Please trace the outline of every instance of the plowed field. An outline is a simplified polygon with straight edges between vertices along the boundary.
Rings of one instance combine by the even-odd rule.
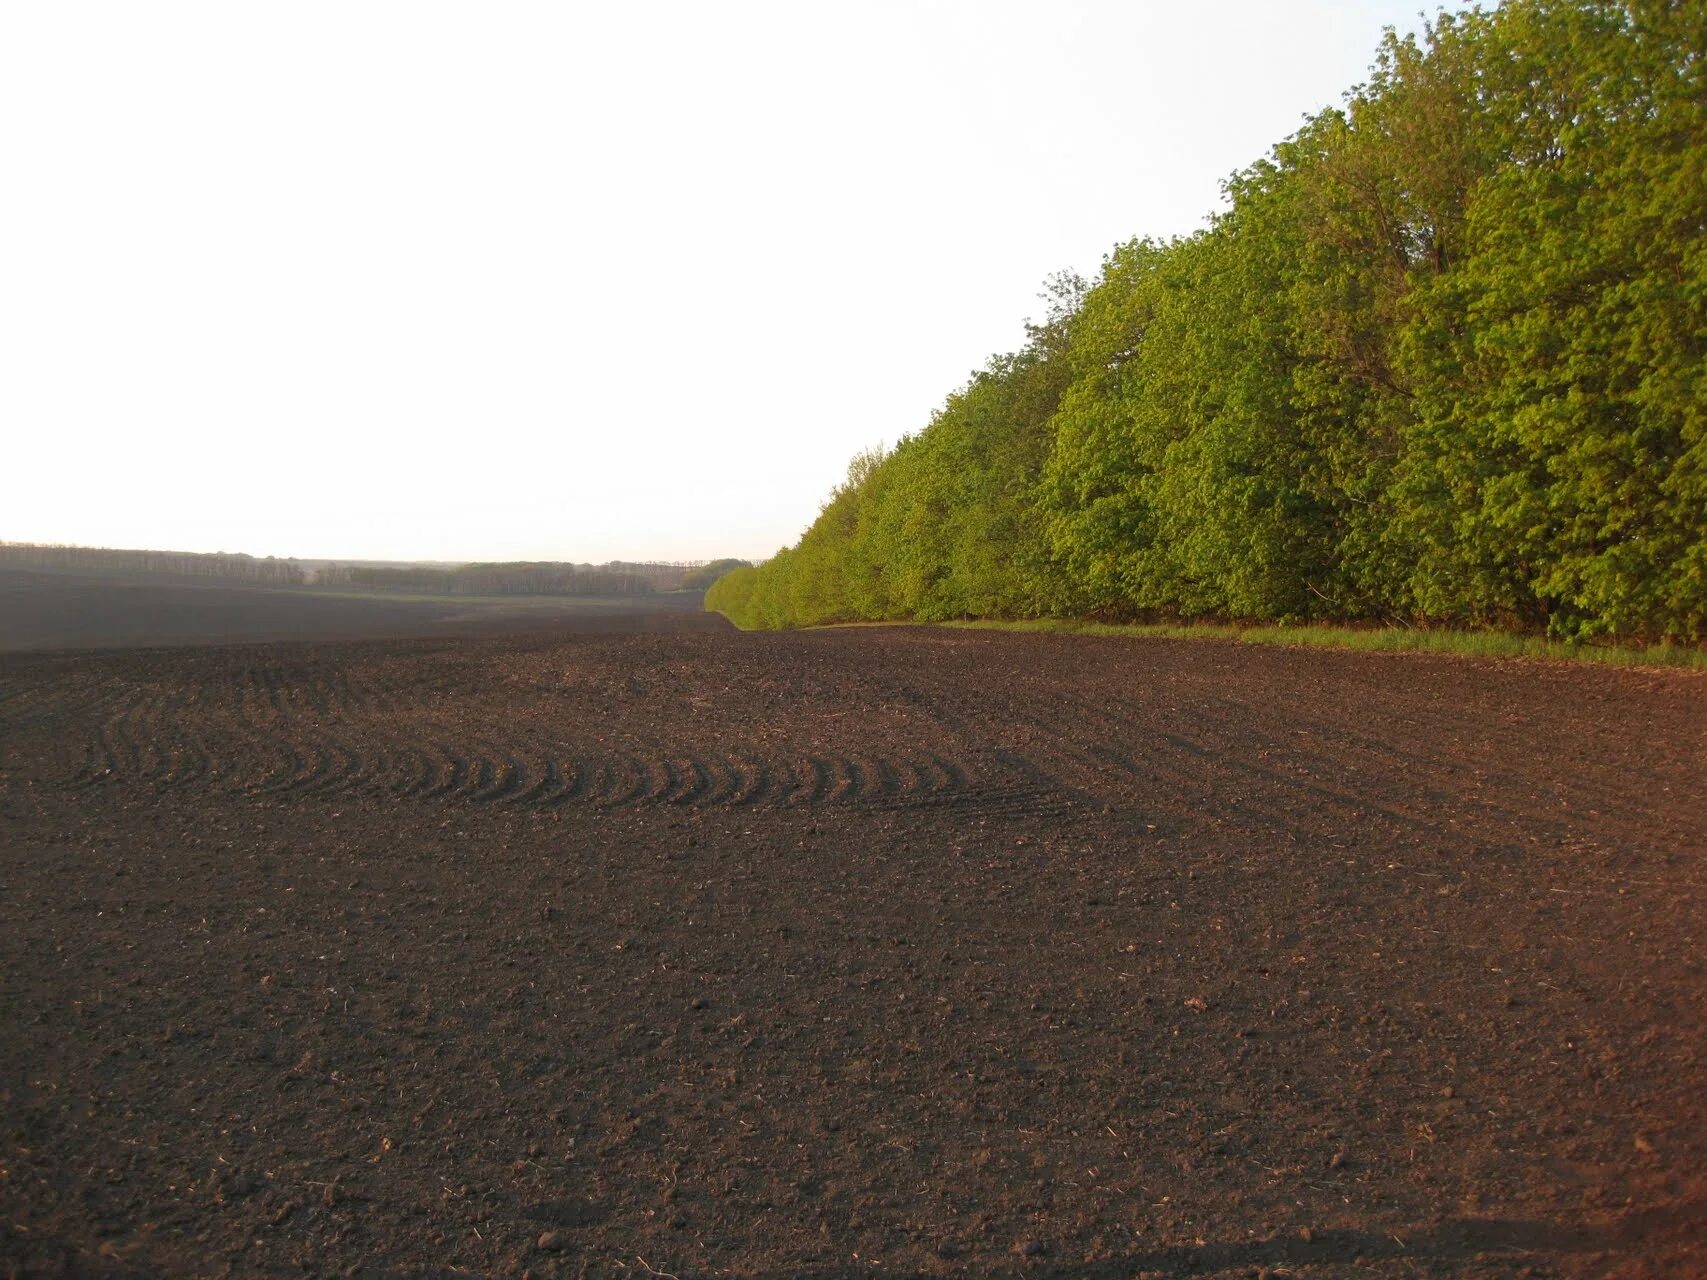
[[[605,618],[596,633],[0,655],[0,1274],[756,1276],[1699,1276],[1707,1273],[1706,682],[1694,675],[1185,643],[895,628],[746,636],[717,627],[622,634]]]

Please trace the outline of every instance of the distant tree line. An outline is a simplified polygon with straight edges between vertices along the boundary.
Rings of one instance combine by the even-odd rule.
[[[126,573],[159,573],[233,580],[272,585],[296,585],[306,580],[304,570],[292,560],[269,557],[259,558],[239,553],[204,553],[96,548],[0,542],[0,565],[54,571],[114,571]]]
[[[1227,183],[1231,207],[1195,236],[1119,245],[1093,282],[1061,277],[1022,350],[994,358],[895,450],[861,455],[797,545],[715,583],[707,602],[745,626],[781,627],[839,620],[1059,615],[1207,617],[1491,626],[1568,636],[1700,642],[1707,627],[1707,5],[1697,0],[1509,0],[1497,9],[1438,16],[1419,37],[1386,36],[1368,82]]]
[[[294,560],[236,554],[133,550],[0,542],[0,566],[67,572],[157,573],[223,579],[267,585],[314,585],[433,595],[630,595],[661,591],[700,590],[727,568],[748,564],[744,561],[682,562],[612,562],[600,565],[553,562],[475,563],[451,566],[348,564],[315,561],[309,568]]]
[[[684,590],[706,590],[720,578],[735,569],[752,567],[751,562],[743,559],[727,558],[710,561],[684,574],[679,587]]]
[[[601,565],[548,562],[509,562],[505,563],[478,563],[442,568],[416,566],[393,567],[329,564],[316,570],[316,584],[415,594],[496,596],[521,595],[619,596],[683,589],[684,580],[699,567],[675,563],[613,562]]]

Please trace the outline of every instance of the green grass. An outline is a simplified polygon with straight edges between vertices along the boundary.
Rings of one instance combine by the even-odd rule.
[[[1417,652],[1488,658],[1518,658],[1595,663],[1631,667],[1661,667],[1707,670],[1707,653],[1699,649],[1666,645],[1641,648],[1572,644],[1502,633],[1391,628],[1369,629],[1321,626],[1279,626],[1108,624],[1059,619],[1025,621],[970,621],[945,623],[950,627],[1174,639],[1214,639],[1257,644],[1322,647],[1378,652]]]

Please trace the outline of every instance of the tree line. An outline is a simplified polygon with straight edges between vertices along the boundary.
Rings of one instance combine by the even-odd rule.
[[[219,579],[266,585],[313,585],[356,589],[438,595],[537,595],[618,596],[682,590],[701,590],[724,571],[749,563],[738,560],[674,562],[611,562],[600,565],[559,562],[474,563],[448,566],[299,561],[234,553],[204,553],[103,548],[0,542],[0,565],[52,572],[117,572],[127,574],[165,574]]]
[[[743,559],[733,558],[724,558],[707,562],[691,569],[681,580],[680,588],[684,590],[706,590],[721,577],[735,569],[752,567],[751,562]]]
[[[993,358],[894,450],[860,454],[797,545],[718,580],[706,602],[744,626],[779,627],[847,620],[1077,615],[1482,626],[1584,638],[1701,641],[1707,616],[1707,5],[1697,0],[1508,0],[1498,10],[1441,14],[1417,36],[1385,35],[1368,81],[1227,183],[1228,208],[1194,236],[1120,244],[1092,281],[1060,276],[1021,350]]]
[[[441,568],[424,566],[379,566],[331,563],[317,568],[314,581],[321,585],[416,594],[493,596],[524,595],[617,596],[687,589],[684,584],[703,567],[681,563],[615,562],[599,565],[552,562],[508,562],[500,563],[475,563]]]
[[[271,585],[296,585],[305,581],[305,571],[291,559],[259,558],[240,553],[206,553],[121,549],[0,542],[0,565],[57,572],[87,572],[156,573],[213,578]]]

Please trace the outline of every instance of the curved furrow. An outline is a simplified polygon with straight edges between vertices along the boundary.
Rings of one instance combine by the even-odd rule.
[[[169,767],[154,779],[162,786],[177,787],[206,781],[214,770],[214,764],[203,741],[194,733],[186,733],[181,740],[165,748]]]
[[[318,711],[321,717],[343,719],[350,717],[351,703],[347,681],[340,666],[327,670],[318,671],[315,684],[319,697]]]
[[[291,778],[305,774],[308,768],[307,760],[297,746],[286,739],[275,738],[264,744],[265,754],[271,757],[271,764],[244,788],[249,795],[269,795],[277,788],[288,784]]]
[[[260,696],[271,712],[275,720],[287,716],[284,693],[280,671],[274,667],[263,667],[257,673],[260,685]]]
[[[256,668],[247,667],[234,674],[231,712],[234,722],[241,726],[253,726],[259,719],[263,696]]]
[[[879,757],[874,761],[873,772],[873,799],[880,801],[888,801],[899,795],[903,794],[906,788],[906,764],[889,757]]]
[[[328,737],[324,741],[335,762],[323,776],[303,787],[304,794],[327,795],[352,793],[360,789],[363,783],[384,769],[385,759],[383,753],[365,752],[340,738]]]
[[[246,727],[234,727],[230,719],[230,708],[225,708],[226,714],[218,718],[210,716],[205,723],[197,726],[196,735],[207,755],[208,768],[202,781],[204,785],[228,791],[246,791],[266,767],[265,743]]]
[[[431,769],[430,757],[415,744],[388,737],[382,740],[382,746],[374,755],[372,767],[364,775],[365,790],[374,794],[405,798],[430,781]]]
[[[714,780],[710,769],[706,763],[696,758],[688,757],[675,764],[673,770],[676,774],[676,783],[670,790],[659,794],[658,798],[676,805],[692,805],[704,803],[707,796],[714,792]]]
[[[316,740],[305,748],[292,750],[294,768],[286,775],[263,786],[262,793],[279,798],[288,798],[311,792],[316,785],[331,777],[337,776],[340,768],[340,754],[326,740]]]
[[[121,705],[134,691],[122,686],[109,686],[98,691],[79,707],[79,713],[91,722],[88,737],[84,740],[79,753],[81,764],[70,770],[67,780],[73,786],[115,780],[125,771],[110,733],[111,720],[128,708]]]
[[[130,710],[129,706],[118,709],[98,722],[96,731],[103,750],[103,759],[112,779],[133,779],[137,772],[137,752],[127,727],[127,721]]]
[[[333,670],[329,683],[337,713],[342,717],[347,718],[363,710],[364,699],[357,691],[347,668],[341,664]]]
[[[468,775],[463,788],[459,789],[467,792],[466,798],[475,798],[494,785],[497,774],[497,768],[495,762],[487,756],[471,753]]]
[[[931,766],[928,758],[908,757],[900,761],[897,768],[898,786],[893,798],[896,803],[902,803],[932,793],[941,782],[943,775]]]
[[[102,778],[116,778],[125,766],[119,757],[118,749],[113,743],[113,732],[110,725],[99,725],[96,730],[96,741],[101,747],[101,768]]]
[[[588,783],[586,795],[589,800],[602,806],[608,797],[616,793],[621,787],[618,765],[608,755],[597,755],[588,762]]]
[[[946,795],[965,790],[969,785],[967,773],[957,764],[934,753],[927,753],[924,759],[926,774],[925,791],[933,795]]]
[[[293,685],[303,706],[317,718],[326,718],[331,712],[331,706],[326,671],[317,664],[306,668]]]
[[[648,781],[646,792],[637,799],[652,801],[663,801],[684,785],[684,775],[677,761],[665,755],[646,759],[643,764],[645,775]]]
[[[637,802],[651,795],[654,781],[643,762],[627,753],[605,758],[601,763],[599,774],[601,784],[597,803],[604,807],[616,807]]]
[[[276,726],[289,718],[279,674],[275,668],[261,668],[255,672],[255,710],[258,722]]]
[[[1019,815],[1062,813],[1088,806],[1088,798],[1064,784],[1026,757],[1005,750],[994,752],[994,759],[1014,780],[1007,784],[992,780],[973,781],[959,764],[933,753],[900,762],[906,772],[897,771],[898,787],[873,795],[870,803],[879,808],[943,810],[970,813],[1009,813]]]
[[[565,787],[557,762],[548,754],[543,757],[538,775],[532,785],[512,797],[512,803],[524,806],[552,805],[559,802],[564,796]]]
[[[358,673],[346,665],[340,664],[335,677],[341,705],[347,715],[365,715],[375,709],[369,689]]]
[[[106,690],[92,698],[84,713],[92,717],[104,717],[108,719],[133,715],[144,705],[145,691],[132,687],[118,687]]]
[[[273,795],[296,795],[313,789],[314,784],[333,776],[338,770],[338,756],[329,743],[316,739],[302,755],[307,764],[303,771],[273,790]]]
[[[779,764],[766,803],[781,806],[792,805],[802,802],[802,797],[810,795],[817,775],[809,760],[800,757]]]
[[[740,765],[728,757],[718,755],[714,761],[706,764],[707,771],[713,778],[712,783],[696,803],[704,807],[719,806],[734,803],[748,782]]]
[[[855,803],[864,795],[867,785],[867,772],[857,759],[850,758],[837,758],[832,761],[833,777],[831,789],[825,801],[835,803]]]
[[[108,729],[117,760],[117,774],[131,779],[144,778],[151,762],[139,738],[139,729],[136,722],[142,714],[141,707],[133,704],[113,716],[108,722]]]
[[[139,744],[140,762],[137,774],[140,779],[147,782],[159,782],[172,772],[175,764],[174,746],[164,739],[160,726],[156,722],[149,724],[146,732],[140,736]]]
[[[732,771],[736,779],[736,788],[726,801],[729,805],[744,807],[761,803],[770,798],[775,786],[775,777],[770,767],[763,760],[753,759],[735,762]]]
[[[300,666],[285,672],[287,682],[283,690],[283,697],[290,715],[300,722],[312,723],[321,718],[324,712],[324,706],[316,675],[311,667]]]
[[[548,770],[558,779],[558,789],[544,796],[542,803],[552,806],[590,798],[593,794],[596,781],[596,769],[586,761],[578,758],[552,758],[547,759]]]
[[[390,690],[383,685],[373,681],[364,673],[352,676],[352,687],[359,699],[360,708],[368,712],[389,716],[396,713],[397,707]]]
[[[708,783],[706,791],[694,802],[702,807],[719,806],[727,804],[730,798],[737,793],[743,782],[736,764],[726,756],[718,753],[699,757],[700,761],[707,773]]]
[[[834,761],[826,757],[812,756],[806,759],[809,780],[793,799],[802,805],[817,805],[823,803],[833,792],[837,779],[837,769]]]
[[[528,779],[528,769],[516,755],[506,756],[501,766],[490,760],[482,760],[484,783],[470,793],[469,800],[475,803],[491,803],[500,802],[513,797],[524,790]]]
[[[269,752],[277,758],[278,763],[247,788],[249,793],[260,795],[270,794],[277,788],[288,784],[291,778],[305,774],[308,769],[308,763],[301,750],[287,739],[275,737],[265,744]]]
[[[467,783],[471,768],[470,761],[447,745],[440,743],[433,746],[444,758],[439,762],[431,784],[414,793],[421,798],[436,798],[456,793]]]
[[[666,800],[683,784],[683,776],[676,762],[668,758],[648,762],[646,767],[650,785],[645,799]]]
[[[420,746],[405,744],[395,756],[396,767],[401,776],[389,788],[393,794],[401,798],[417,796],[433,784],[437,777],[436,763],[432,755]]]
[[[86,785],[113,780],[118,774],[119,765],[106,724],[96,724],[93,740],[85,746],[86,764],[73,781],[78,784]]]
[[[147,741],[149,760],[141,775],[148,781],[165,786],[176,786],[195,781],[207,773],[209,766],[206,752],[188,726],[187,708],[190,698],[186,690],[179,688],[161,697],[150,707]]]
[[[348,793],[357,790],[362,782],[385,770],[386,758],[382,753],[364,755],[361,751],[338,739],[329,738],[325,740],[330,751],[338,758],[338,762],[320,778],[305,785],[302,789],[303,794],[323,795]]]
[[[92,738],[75,745],[68,743],[59,744],[59,749],[53,753],[57,758],[56,766],[49,775],[56,785],[75,789],[90,786],[102,776],[98,744]]]

